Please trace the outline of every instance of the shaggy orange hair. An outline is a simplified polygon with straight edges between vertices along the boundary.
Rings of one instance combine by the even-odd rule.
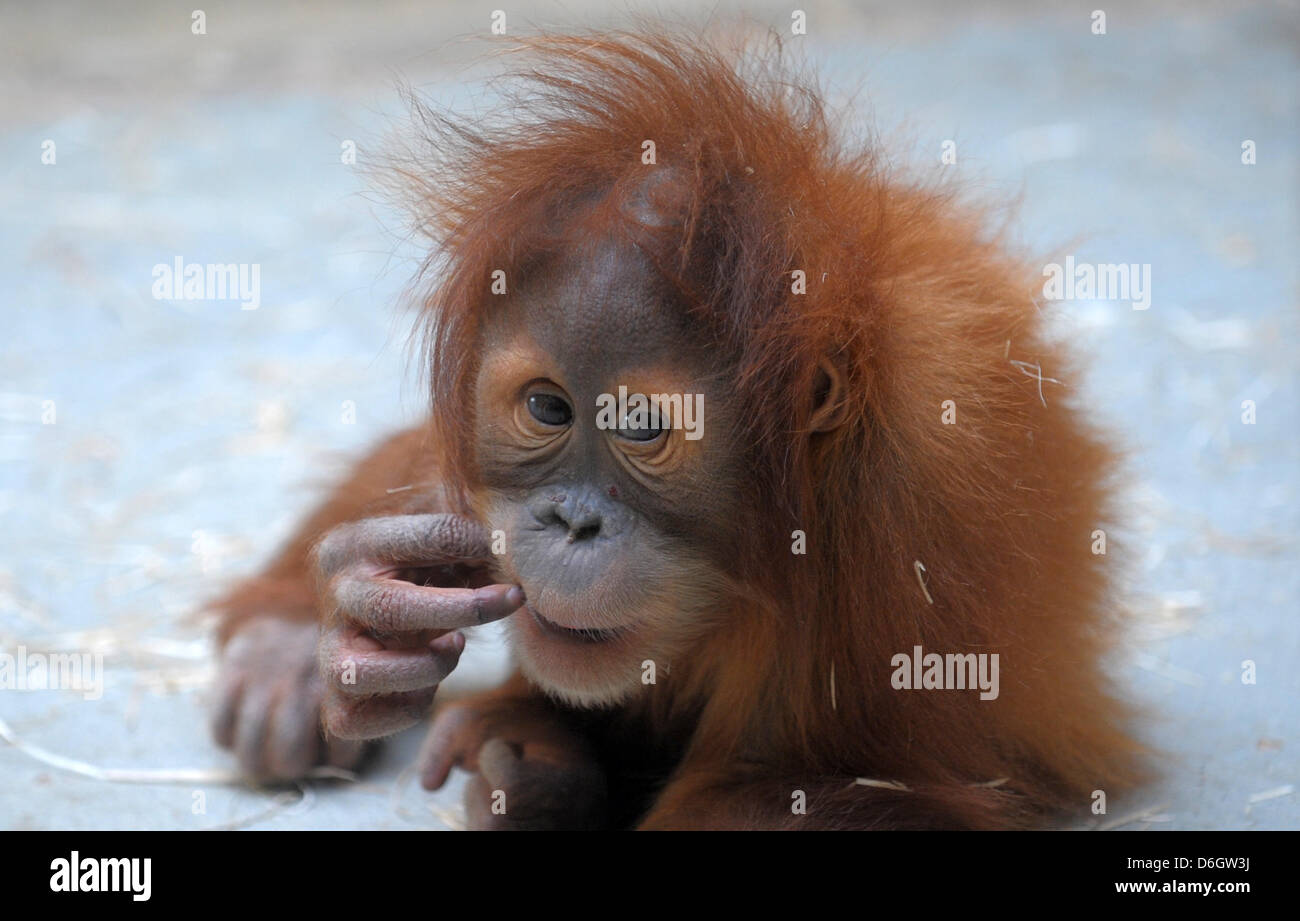
[[[477,483],[470,398],[493,269],[516,278],[542,257],[594,235],[621,234],[641,249],[718,347],[745,407],[752,495],[733,510],[750,540],[735,549],[734,577],[747,596],[687,662],[674,662],[671,688],[619,717],[667,731],[688,713],[693,726],[677,779],[651,813],[649,826],[692,824],[688,801],[710,789],[809,790],[809,809],[849,827],[1003,826],[1029,823],[1056,809],[1086,816],[1094,789],[1112,791],[1136,776],[1137,747],[1119,729],[1125,715],[1108,690],[1102,667],[1112,629],[1107,557],[1090,552],[1093,530],[1105,526],[1112,454],[1054,381],[1072,379],[1062,353],[1041,334],[1034,273],[986,235],[983,217],[956,204],[950,192],[892,177],[875,150],[845,149],[832,132],[818,92],[765,59],[748,66],[701,42],[649,31],[527,40],[532,63],[503,121],[470,127],[419,107],[428,145],[403,167],[423,229],[436,241],[425,312],[435,436],[454,503],[469,512]],[[971,692],[894,690],[891,658],[918,645],[930,653],[999,653],[1003,679],[996,701]],[[808,400],[829,361],[845,381],[838,428],[813,434]],[[807,554],[789,552],[795,530],[806,533]],[[806,294],[791,291],[794,271],[806,273]],[[641,162],[646,140],[654,141],[656,164]],[[743,824],[755,817],[736,805],[729,820]],[[956,408],[956,424],[942,424],[945,400]],[[627,207],[647,195],[653,208]]]

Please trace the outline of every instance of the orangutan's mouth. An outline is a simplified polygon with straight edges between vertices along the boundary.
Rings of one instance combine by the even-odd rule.
[[[607,629],[585,628],[568,628],[552,622],[539,613],[536,608],[528,603],[527,610],[537,624],[547,633],[575,643],[593,644],[609,642],[621,636],[625,632],[622,628]]]

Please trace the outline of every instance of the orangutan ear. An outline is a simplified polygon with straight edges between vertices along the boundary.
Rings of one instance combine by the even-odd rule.
[[[810,419],[810,431],[815,433],[833,430],[845,422],[848,414],[848,403],[846,399],[845,374],[838,364],[828,357],[824,357],[819,362],[814,380],[812,413]]]

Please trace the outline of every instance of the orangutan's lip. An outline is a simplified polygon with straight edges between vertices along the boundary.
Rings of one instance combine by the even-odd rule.
[[[623,633],[623,629],[570,628],[564,627],[549,620],[539,613],[533,605],[527,603],[526,607],[536,623],[547,633],[572,642],[588,644],[604,643],[615,639]]]

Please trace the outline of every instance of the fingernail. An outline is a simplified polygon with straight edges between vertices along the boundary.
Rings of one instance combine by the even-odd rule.
[[[522,592],[515,587],[505,588],[499,584],[481,588],[476,590],[474,599],[479,623],[485,623],[497,620],[514,612],[522,603]]]
[[[463,633],[457,631],[436,638],[430,642],[430,648],[437,652],[444,652],[449,651],[459,655],[464,650],[466,643],[466,639]]]

